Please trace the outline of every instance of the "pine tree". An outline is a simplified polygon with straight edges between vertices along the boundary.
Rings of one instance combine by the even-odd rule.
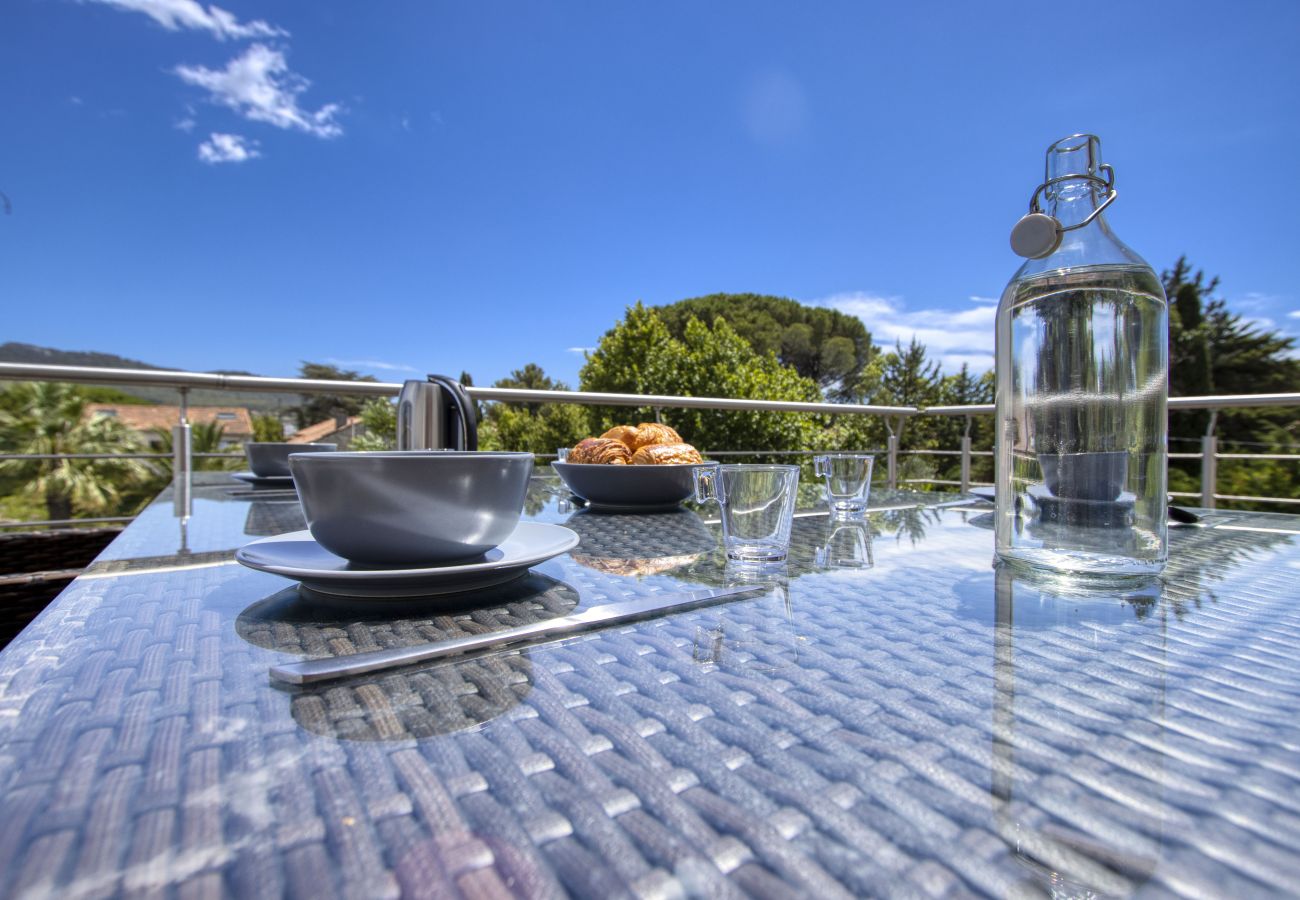
[[[1225,299],[1212,297],[1220,282],[1217,277],[1207,278],[1202,270],[1194,270],[1183,256],[1161,276],[1170,305],[1170,395],[1193,396],[1300,392],[1300,361],[1294,359],[1295,339],[1262,330],[1228,309]],[[1275,446],[1300,441],[1300,422],[1293,408],[1244,408],[1219,411],[1215,424],[1222,451],[1234,445],[1248,452],[1261,452],[1260,444]],[[1220,492],[1253,495],[1295,496],[1300,484],[1294,464],[1260,460],[1230,461],[1220,465]],[[1195,447],[1210,422],[1209,411],[1174,412],[1170,418],[1170,438],[1175,450]],[[1195,464],[1176,461],[1171,466],[1171,480],[1184,490],[1200,480]]]

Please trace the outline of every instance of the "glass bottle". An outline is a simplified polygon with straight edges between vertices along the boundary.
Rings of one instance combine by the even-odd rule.
[[[1098,137],[1074,134],[1047,149],[1046,176],[1011,239],[1016,251],[1030,257],[1007,284],[998,308],[996,326],[996,548],[998,559],[1017,568],[1121,578],[1147,576],[1162,570],[1167,557],[1166,515],[1168,312],[1162,284],[1150,266],[1112,233],[1101,211],[1115,199],[1113,169],[1101,163]]]

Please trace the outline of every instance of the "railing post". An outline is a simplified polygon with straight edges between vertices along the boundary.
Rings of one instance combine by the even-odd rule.
[[[179,420],[172,430],[173,444],[173,488],[174,514],[181,519],[187,518],[191,512],[192,430],[187,420],[188,412],[188,388],[180,387]]]
[[[887,440],[887,485],[890,490],[896,490],[898,483],[897,463],[898,459],[899,439],[893,432],[891,427]]]
[[[1201,488],[1201,506],[1210,509],[1216,508],[1216,502],[1215,497],[1217,481],[1217,436],[1210,434],[1202,437],[1201,446],[1202,457]]]
[[[192,436],[191,427],[187,420],[188,411],[187,407],[188,393],[188,388],[180,388],[179,421],[173,428],[173,477],[179,477],[183,475],[187,477],[192,467]]]
[[[970,491],[971,473],[971,452],[972,442],[969,435],[963,435],[961,442],[961,471],[960,478],[961,484],[960,488],[963,493]]]
[[[1211,410],[1206,432],[1202,439],[1201,449],[1202,453],[1201,506],[1210,509],[1216,508],[1215,494],[1217,487],[1217,438],[1215,431],[1218,410]]]

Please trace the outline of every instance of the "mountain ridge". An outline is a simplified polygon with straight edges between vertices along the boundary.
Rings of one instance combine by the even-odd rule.
[[[154,371],[170,371],[164,367],[110,353],[83,350],[69,351],[20,342],[11,341],[0,344],[0,362],[130,369]],[[197,406],[243,406],[255,412],[280,414],[302,403],[302,395],[289,392],[221,391],[196,387],[189,392],[188,403]],[[177,391],[171,388],[142,385],[116,385],[117,389],[126,394],[153,403],[172,405],[177,403]],[[250,372],[224,369],[206,374],[255,375]]]

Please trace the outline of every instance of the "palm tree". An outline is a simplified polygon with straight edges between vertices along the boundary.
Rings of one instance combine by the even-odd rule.
[[[217,422],[191,424],[191,452],[194,454],[221,453],[225,427]],[[170,480],[173,464],[173,434],[169,429],[153,429],[156,452],[168,454],[168,458],[158,460],[157,464]],[[224,471],[238,469],[244,458],[231,455],[229,459],[203,458],[193,458],[193,470]]]
[[[140,452],[142,442],[120,422],[108,417],[85,417],[86,397],[76,386],[52,383],[18,383],[4,392],[0,413],[0,446],[6,453],[52,455]],[[21,492],[43,499],[50,520],[72,519],[75,512],[82,515],[112,510],[120,497],[122,488],[150,477],[151,471],[140,459],[44,459],[0,461],[0,472],[26,479]]]

